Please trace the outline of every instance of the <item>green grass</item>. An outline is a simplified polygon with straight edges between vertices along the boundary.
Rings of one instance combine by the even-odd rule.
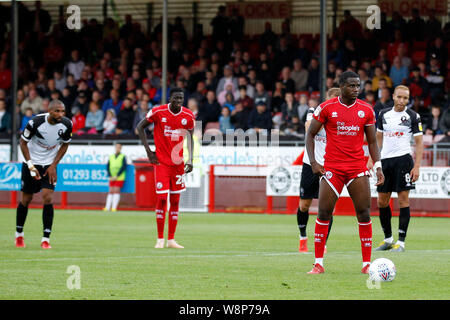
[[[30,210],[25,229],[26,249],[14,248],[15,210],[1,209],[0,217],[0,299],[224,299],[419,299],[450,299],[449,272],[450,252],[448,245],[450,238],[450,218],[411,218],[405,253],[374,252],[371,258],[386,257],[395,262],[398,274],[394,282],[381,284],[381,289],[368,289],[366,285],[367,275],[360,274],[361,264],[361,253],[356,221],[354,217],[335,216],[332,232],[327,247],[329,252],[325,257],[325,275],[307,275],[314,260],[312,239],[315,216],[310,217],[308,228],[310,254],[298,254],[298,232],[295,215],[222,214],[181,213],[176,238],[186,249],[154,249],[156,230],[154,213],[132,212],[105,213],[94,211],[56,211],[52,237],[52,250],[43,250],[39,247],[42,231],[41,210]],[[65,284],[69,276],[66,271],[72,264],[81,268],[81,290],[69,290]],[[383,239],[378,218],[374,217],[374,246]],[[398,219],[393,218],[394,236],[398,225]]]

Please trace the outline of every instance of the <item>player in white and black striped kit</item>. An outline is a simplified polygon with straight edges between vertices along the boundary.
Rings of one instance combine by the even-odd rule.
[[[405,240],[410,218],[409,197],[409,190],[415,189],[414,183],[419,177],[419,170],[422,158],[423,150],[423,137],[421,120],[419,115],[411,109],[406,108],[409,98],[409,88],[405,86],[401,85],[396,87],[393,95],[394,107],[381,110],[377,120],[377,142],[381,151],[381,157],[382,167],[385,177],[385,181],[383,185],[377,187],[378,195],[378,202],[380,221],[385,237],[384,241],[380,245],[375,251],[386,250],[401,252],[405,251]],[[400,210],[399,221],[399,236],[398,241],[394,244],[392,235],[391,222],[392,213],[389,204],[392,192],[397,192]],[[414,163],[411,153],[411,145],[413,135],[416,147],[416,158]]]
[[[319,184],[320,176],[313,173],[307,152],[305,147],[304,151],[300,187],[300,198],[299,207],[297,211],[297,221],[300,233],[299,252],[308,252],[306,228],[309,216],[309,209],[313,199],[318,199],[319,189]],[[315,137],[315,158],[319,164],[323,165],[326,145],[326,135],[325,130],[323,127]],[[326,100],[336,97],[340,95],[340,88],[332,88],[328,90]],[[311,107],[307,112],[307,119],[305,126],[307,130],[312,119],[312,116],[314,112],[314,108]],[[332,226],[332,218],[331,218],[328,230],[327,240]]]
[[[68,148],[72,133],[72,121],[65,117],[65,107],[62,101],[54,100],[50,104],[48,113],[36,115],[27,124],[20,138],[20,146],[24,159],[22,166],[22,198],[17,208],[15,241],[16,247],[25,247],[24,238],[24,226],[28,211],[28,206],[32,200],[34,193],[39,193],[42,189],[43,207],[43,237],[41,241],[41,247],[44,249],[51,249],[49,239],[53,222],[54,211],[52,199],[57,179],[57,173],[56,168],[58,163],[62,159]]]

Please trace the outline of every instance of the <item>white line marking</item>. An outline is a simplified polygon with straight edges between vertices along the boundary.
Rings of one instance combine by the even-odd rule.
[[[161,255],[157,254],[153,255],[137,256],[89,257],[79,257],[67,258],[69,257],[59,258],[15,259],[9,259],[0,261],[0,263],[26,262],[47,261],[51,261],[96,260],[113,260],[132,259],[165,258],[224,258],[243,257],[286,256],[296,255],[300,256],[305,255],[312,255],[313,252],[304,253],[294,252],[253,252],[255,253],[239,254],[192,254],[182,255],[178,254],[168,255]],[[408,252],[426,254],[424,253],[429,253],[433,254],[438,253],[443,253],[450,254],[450,249],[444,249],[442,250],[409,250],[401,255],[404,255]],[[349,254],[347,255],[359,254],[361,251],[339,251],[335,252],[329,252],[325,255],[330,255],[337,254],[342,255]]]

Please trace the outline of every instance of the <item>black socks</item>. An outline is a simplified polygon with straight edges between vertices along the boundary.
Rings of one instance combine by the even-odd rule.
[[[42,214],[43,226],[44,230],[43,233],[43,237],[48,238],[50,237],[51,230],[53,222],[54,212],[53,204],[47,204],[43,206],[43,216]]]
[[[388,206],[384,208],[379,208],[379,215],[381,226],[385,236],[385,240],[387,238],[393,237],[392,236],[391,220],[392,214],[390,206]]]
[[[405,240],[408,227],[410,219],[410,208],[408,207],[404,207],[406,208],[400,208],[399,221],[399,231],[398,229],[399,235],[399,239],[397,240],[404,242]]]
[[[309,212],[308,211],[304,212],[301,211],[300,208],[298,208],[297,213],[297,220],[300,233],[301,238],[302,237],[306,237],[306,229],[308,221],[309,216]]]
[[[28,207],[21,204],[23,203],[19,202],[19,204],[17,208],[16,217],[16,230],[18,233],[22,233],[27,216],[28,211]]]

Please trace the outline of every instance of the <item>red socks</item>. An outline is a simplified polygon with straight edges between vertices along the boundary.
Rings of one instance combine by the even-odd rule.
[[[170,208],[169,212],[168,231],[168,240],[170,240],[174,239],[174,235],[176,230],[178,219],[179,206],[180,194],[170,194]]]
[[[167,201],[167,194],[158,194],[157,196],[156,213],[156,217],[158,236],[159,239],[163,239],[164,237],[165,217],[166,215]],[[170,194],[170,205],[168,227],[168,240],[174,239],[174,235],[175,233],[178,220],[179,202],[180,198],[180,194]]]
[[[326,238],[328,233],[329,221],[322,221],[318,219],[316,219],[315,229],[314,240],[315,253],[316,263],[318,263],[322,265],[322,261],[324,253],[324,250],[326,242]]]
[[[164,236],[165,214],[167,205],[167,195],[166,193],[164,194],[158,194],[157,197],[157,201],[155,213],[156,213],[157,230],[158,234],[158,239],[162,239],[165,237]]]
[[[359,228],[359,234],[361,242],[361,247],[363,264],[366,263],[370,263],[371,259],[372,245],[372,223],[370,220],[369,222],[363,223],[358,222]]]

